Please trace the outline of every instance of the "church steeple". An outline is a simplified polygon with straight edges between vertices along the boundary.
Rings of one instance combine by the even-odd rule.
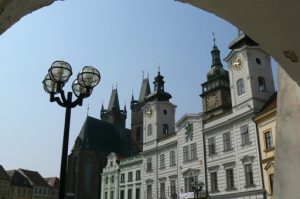
[[[144,79],[143,80],[142,85],[140,91],[139,101],[141,102],[145,100],[147,96],[151,93],[149,81],[148,77]]]
[[[101,112],[101,120],[103,120],[116,125],[123,127],[125,127],[126,117],[127,119],[127,114],[126,105],[124,110],[120,110],[120,108],[118,94],[117,87],[116,89],[112,89],[112,91],[109,103],[108,109],[104,109],[103,105],[102,103]]]
[[[228,71],[224,69],[221,60],[220,55],[220,51],[217,46],[215,42],[215,37],[213,40],[213,47],[211,51],[212,61],[211,67],[207,75],[207,81],[202,84],[202,93],[201,95],[203,103],[203,110],[205,115],[203,120],[207,120],[214,116],[222,114],[226,112],[231,109],[230,89],[229,86],[229,75]]]

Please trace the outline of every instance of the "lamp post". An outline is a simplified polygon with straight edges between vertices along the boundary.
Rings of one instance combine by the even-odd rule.
[[[201,196],[201,192],[203,188],[204,183],[202,182],[198,183],[195,183],[192,187],[192,188],[194,192],[194,199],[199,199]]]
[[[90,66],[86,66],[81,70],[77,76],[77,79],[73,81],[72,88],[73,92],[77,98],[72,102],[72,92],[68,92],[66,98],[63,88],[65,84],[69,79],[72,74],[72,70],[71,65],[64,61],[56,61],[52,63],[52,64],[43,82],[43,86],[45,91],[50,94],[50,102],[55,102],[66,109],[65,116],[65,120],[63,140],[61,160],[60,176],[59,191],[59,199],[65,199],[65,189],[66,179],[67,161],[68,147],[71,112],[71,109],[77,106],[81,106],[84,98],[89,97],[91,94],[94,87],[100,82],[101,76],[98,70]]]

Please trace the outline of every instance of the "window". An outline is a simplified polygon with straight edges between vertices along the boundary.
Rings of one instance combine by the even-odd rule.
[[[270,174],[269,176],[270,188],[270,194],[273,194],[273,182],[274,174]]]
[[[175,152],[176,151],[170,151],[170,166],[175,166],[176,165]]]
[[[151,171],[152,169],[152,159],[151,158],[147,158],[147,166],[146,171]]]
[[[191,152],[191,160],[197,160],[197,147],[196,143],[192,143],[194,144],[191,144],[190,148]]]
[[[246,164],[245,167],[245,174],[246,186],[250,186],[254,185],[253,178],[252,165],[250,164]]]
[[[208,147],[209,155],[217,154],[216,153],[215,138],[213,137],[211,138],[209,138],[208,141]]]
[[[132,199],[132,190],[130,189],[128,189],[128,195],[127,199]]]
[[[167,115],[167,110],[165,108],[163,111],[164,115]]]
[[[113,165],[113,161],[110,161],[110,167],[114,166]]]
[[[171,196],[172,198],[178,198],[176,197],[175,197],[176,191],[176,181],[175,180],[171,180],[170,182],[171,190]]]
[[[165,167],[165,158],[164,154],[160,154],[160,169],[164,169]]]
[[[121,183],[124,183],[125,181],[125,174],[123,172],[121,175]]]
[[[248,125],[244,125],[246,126],[242,126],[241,129],[241,133],[242,145],[245,145],[250,144],[249,138]]]
[[[233,189],[234,187],[234,177],[233,168],[229,168],[231,169],[226,169],[226,177],[227,189]]]
[[[137,127],[136,132],[136,141],[139,142],[141,141],[141,127]]]
[[[141,179],[140,174],[140,170],[137,170],[136,173],[136,180],[140,180]]]
[[[113,199],[114,199],[114,191],[111,191],[110,198]]]
[[[169,133],[169,131],[168,124],[163,124],[163,134],[168,135]]]
[[[240,95],[246,92],[245,91],[244,83],[243,79],[239,79],[237,82],[237,91],[238,95]]]
[[[114,175],[112,175],[111,178],[111,183],[114,183]]]
[[[183,160],[184,162],[188,162],[189,160],[189,146],[187,145],[188,146],[184,146],[183,149]]]
[[[150,184],[151,185],[147,185],[147,199],[152,199],[152,185]]]
[[[224,151],[232,150],[231,149],[231,143],[230,132],[227,132],[223,134],[223,139]]]
[[[120,199],[125,199],[125,197],[124,190],[121,190],[120,195]]]
[[[105,184],[108,184],[108,177],[106,177],[105,180]]]
[[[264,135],[265,137],[265,145],[267,150],[269,150],[273,148],[272,137],[271,133],[272,132],[268,131],[267,132],[266,131]]]
[[[135,199],[140,199],[140,188],[137,188],[136,191],[135,195]]]
[[[132,172],[129,172],[128,175],[128,182],[132,182],[133,180],[132,176]]]
[[[184,180],[185,192],[192,192],[193,190],[192,188],[194,183],[197,183],[197,176],[192,176],[188,177],[185,177]]]
[[[210,172],[211,184],[211,191],[218,191],[218,183],[217,176],[217,172],[212,172],[211,174]]]
[[[163,182],[164,183],[160,183],[160,198],[163,199],[165,198],[165,183]]]
[[[264,92],[266,92],[267,91],[266,86],[265,79],[262,77],[258,77],[258,79],[259,91]]]
[[[108,192],[105,192],[105,199],[108,199]]]
[[[147,131],[147,135],[150,136],[152,135],[152,125],[150,124],[148,124],[148,125],[147,129],[148,127]]]
[[[256,63],[259,65],[261,65],[261,60],[258,58],[256,58]]]

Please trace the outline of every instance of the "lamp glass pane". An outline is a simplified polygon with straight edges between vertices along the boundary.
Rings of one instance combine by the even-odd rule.
[[[76,94],[74,95],[78,97],[80,96],[87,97],[91,94],[91,90],[90,90],[86,88],[81,86],[77,80],[76,79],[73,83],[72,88],[74,94]]]
[[[72,74],[72,70],[71,66],[67,62],[61,61],[55,61],[51,66],[51,68],[49,70],[50,78],[55,82],[62,83],[66,83]]]
[[[55,94],[58,93],[59,87],[58,89],[58,84],[56,83],[51,79],[49,74],[47,74],[43,82],[43,86],[45,90],[47,93],[51,93]]]
[[[92,88],[96,86],[99,82],[101,77],[99,71],[96,69],[90,66],[85,66],[79,73],[77,78],[80,85],[84,87],[88,87]]]

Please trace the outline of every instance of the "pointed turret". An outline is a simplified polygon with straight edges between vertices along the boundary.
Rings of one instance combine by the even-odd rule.
[[[126,105],[124,110],[120,110],[120,108],[118,94],[117,87],[116,89],[112,89],[112,91],[109,103],[108,110],[104,109],[103,105],[102,104],[101,113],[101,120],[103,120],[116,125],[123,127],[125,127],[125,123],[127,116],[127,114]]]
[[[145,100],[147,96],[151,93],[150,87],[149,80],[148,78],[144,79],[143,80],[142,85],[140,91],[139,101],[141,102]]]

